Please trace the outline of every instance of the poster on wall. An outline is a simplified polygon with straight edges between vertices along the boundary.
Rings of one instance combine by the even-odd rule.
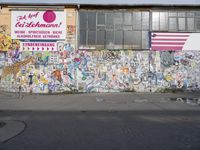
[[[199,41],[200,37],[200,33],[186,33],[178,32],[180,33],[160,32],[152,32],[151,35],[151,50],[161,51],[168,50],[172,51],[181,50],[200,50],[200,46]]]
[[[67,12],[63,11],[45,10],[47,11],[12,11],[11,14],[11,37],[12,39],[16,39],[41,40],[64,40],[66,37],[66,13]]]

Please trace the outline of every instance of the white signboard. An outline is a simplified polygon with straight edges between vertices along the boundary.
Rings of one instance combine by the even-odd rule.
[[[59,11],[48,10],[44,11],[12,11],[11,22],[11,38],[14,39],[28,39],[33,40],[31,39],[46,40],[61,40],[66,38],[66,15],[65,11]]]
[[[21,45],[20,46],[23,51],[57,51],[57,43],[55,42],[20,42]]]

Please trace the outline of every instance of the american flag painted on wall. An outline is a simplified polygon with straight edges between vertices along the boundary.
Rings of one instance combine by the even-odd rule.
[[[166,50],[183,50],[183,48],[186,42],[191,34],[192,33],[172,33],[156,32],[152,32],[151,35],[151,50],[155,50],[159,51]]]

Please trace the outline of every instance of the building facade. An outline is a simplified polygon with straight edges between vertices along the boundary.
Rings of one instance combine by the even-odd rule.
[[[170,1],[161,4],[152,2],[141,1],[134,4],[128,1],[126,2],[110,1],[110,3],[96,1],[92,3],[79,1],[68,2],[60,0],[57,3],[49,1],[49,3],[41,2],[22,3],[23,1],[1,1],[0,20],[0,86],[2,90],[15,92],[20,89],[24,92],[43,93],[52,93],[69,91],[88,92],[117,92],[124,91],[153,92],[160,91],[164,89],[184,89],[189,90],[194,89],[198,90],[200,86],[200,46],[199,42],[200,36],[200,1],[176,2],[170,3]]]

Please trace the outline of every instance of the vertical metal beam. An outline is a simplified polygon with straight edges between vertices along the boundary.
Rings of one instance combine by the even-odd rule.
[[[0,5],[0,14],[1,12],[3,7],[4,6]]]
[[[79,46],[79,38],[80,40],[79,35],[80,37],[79,32],[79,11],[80,5],[77,5],[76,14],[76,30],[75,41],[76,39],[75,44],[75,57],[78,50]],[[75,81],[77,92],[79,90],[79,86],[77,76],[77,68],[74,68]]]

